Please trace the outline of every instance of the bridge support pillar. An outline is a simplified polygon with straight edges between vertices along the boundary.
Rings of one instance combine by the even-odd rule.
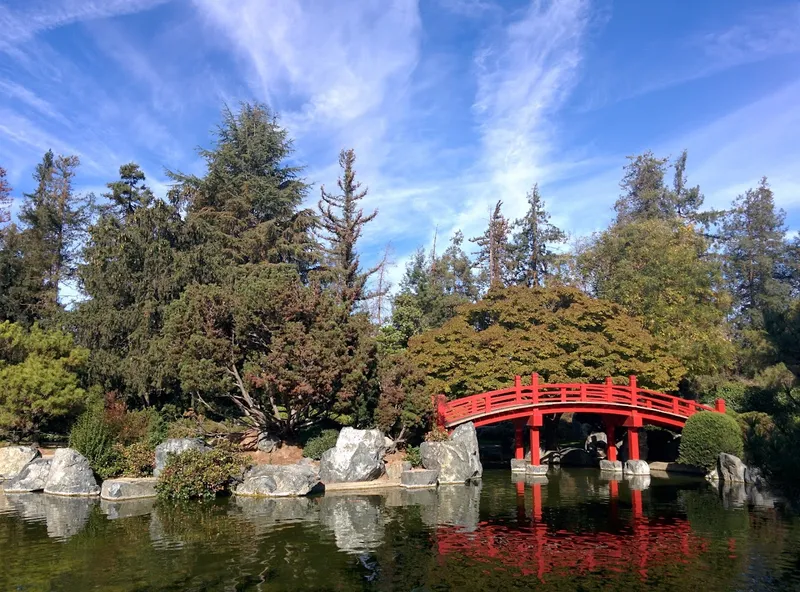
[[[540,442],[540,431],[543,425],[543,418],[541,412],[537,410],[529,418],[527,422],[529,429],[529,440],[531,456],[530,463],[532,465],[541,465]]]
[[[613,462],[617,460],[617,452],[615,432],[615,426],[613,422],[607,419],[605,424],[607,443],[607,460]]]
[[[524,445],[523,432],[525,425],[525,420],[518,420],[514,422],[515,432],[515,443],[514,458],[518,460],[524,459]]]
[[[628,429],[628,456],[629,460],[640,460],[639,455],[639,428],[632,427]]]

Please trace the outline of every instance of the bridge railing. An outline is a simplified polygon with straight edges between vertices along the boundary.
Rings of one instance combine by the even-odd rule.
[[[592,403],[608,405],[619,405],[670,414],[684,419],[700,411],[724,411],[724,400],[715,408],[682,398],[651,390],[638,388],[635,375],[630,377],[628,385],[617,385],[609,378],[602,384],[574,383],[540,383],[538,375],[533,373],[530,385],[523,385],[520,376],[515,377],[515,386],[445,402],[440,400],[437,412],[446,425],[468,417],[486,416],[500,411],[533,406],[540,406],[544,409],[551,405],[562,403]]]

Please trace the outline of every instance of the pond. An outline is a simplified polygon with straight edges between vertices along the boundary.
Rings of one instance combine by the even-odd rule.
[[[764,499],[748,500],[743,492],[727,491],[724,496],[700,479],[605,480],[596,470],[552,470],[546,482],[532,482],[500,470],[486,472],[481,486],[444,486],[436,490],[388,490],[368,494],[351,492],[296,499],[258,499],[236,498],[177,506],[148,501],[117,503],[29,494],[0,496],[0,590],[127,591],[161,590],[190,591],[213,590],[495,590],[687,590],[707,592],[734,590],[800,590],[800,520],[780,504]]]

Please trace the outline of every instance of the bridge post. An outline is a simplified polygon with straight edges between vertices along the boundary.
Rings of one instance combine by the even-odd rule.
[[[607,460],[614,462],[617,460],[617,451],[615,435],[615,427],[613,421],[607,419],[605,423],[607,442]]]
[[[515,459],[520,460],[524,459],[524,444],[523,438],[524,420],[520,421],[515,421],[514,428],[515,426]]]
[[[540,443],[540,430],[543,424],[543,419],[540,411],[535,411],[528,420],[527,424],[529,428],[529,440],[531,456],[530,463],[532,466],[541,464]]]
[[[726,412],[726,403],[725,399],[719,398],[715,400],[715,409],[717,412],[724,413]]]
[[[631,404],[635,407],[637,404],[637,378],[634,374],[629,377],[629,384],[631,399]]]
[[[629,427],[628,430],[628,456],[629,460],[639,460],[639,428],[635,427]]]

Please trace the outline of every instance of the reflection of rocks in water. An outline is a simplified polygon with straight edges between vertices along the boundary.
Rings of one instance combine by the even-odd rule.
[[[27,521],[46,521],[48,536],[59,539],[66,539],[82,531],[88,520],[93,508],[98,503],[96,499],[81,497],[67,497],[33,493],[9,495],[9,501],[14,507],[18,515]]]
[[[112,501],[101,499],[100,503],[101,511],[111,520],[140,516],[150,514],[153,510],[156,500],[152,498],[139,499],[120,501]]]
[[[468,531],[477,530],[479,519],[481,484],[472,485],[453,485],[438,487],[438,504],[436,518],[438,524],[458,526]]]
[[[394,488],[386,491],[384,497],[386,508],[413,506],[422,506],[435,508],[438,499],[437,488],[431,488],[409,489],[405,488]]]
[[[773,508],[775,504],[775,497],[767,488],[745,483],[725,481],[720,481],[718,484],[720,497],[723,503],[724,509],[741,508],[747,506],[759,508]]]
[[[237,496],[233,498],[231,512],[236,512],[253,525],[259,534],[266,532],[274,528],[276,524],[284,523],[315,522],[319,520],[319,508],[316,501],[307,497],[263,498],[245,497]]]
[[[630,489],[635,491],[638,490],[640,491],[649,488],[651,483],[651,479],[650,475],[626,475],[625,479]]]
[[[369,552],[375,550],[383,540],[385,524],[380,502],[380,496],[336,496],[324,496],[320,501],[320,519],[323,525],[333,531],[337,547],[341,550],[348,552]]]

